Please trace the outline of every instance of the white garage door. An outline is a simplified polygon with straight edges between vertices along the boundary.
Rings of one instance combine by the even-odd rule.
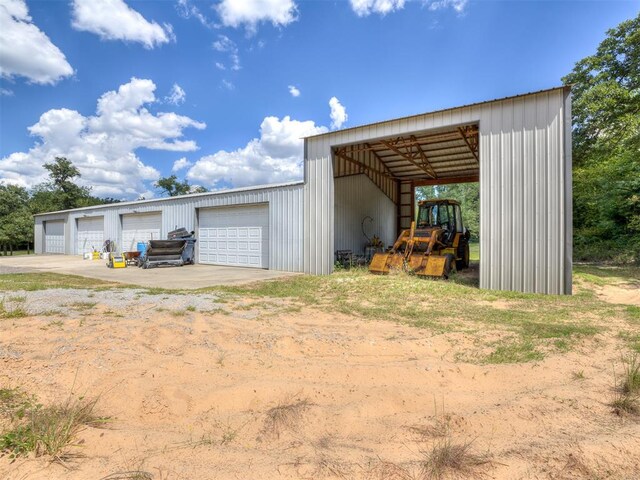
[[[45,253],[64,254],[64,221],[45,221]]]
[[[122,242],[121,249],[124,251],[137,251],[137,242],[145,242],[149,240],[156,240],[160,239],[161,226],[162,222],[162,217],[160,212],[154,212],[154,213],[122,215]]]
[[[99,251],[102,249],[104,238],[104,217],[99,216],[97,217],[93,217],[79,218],[77,221],[77,241],[76,245],[77,250],[76,254],[83,254],[92,252],[95,249]]]
[[[268,205],[253,205],[238,207],[224,207],[200,210],[199,215],[198,243],[199,253],[199,263],[260,268],[268,268],[269,262],[268,252],[269,238]]]

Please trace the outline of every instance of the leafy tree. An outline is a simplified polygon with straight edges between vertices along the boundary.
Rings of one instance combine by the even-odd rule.
[[[473,241],[479,240],[479,221],[480,217],[479,208],[479,183],[462,183],[460,184],[455,184],[421,187],[416,188],[416,199],[420,200],[434,198],[444,198],[456,200],[461,203],[461,209],[464,225],[469,231]]]
[[[169,196],[177,196],[192,193],[203,193],[208,191],[205,187],[199,186],[191,186],[187,180],[181,181],[178,180],[176,175],[170,175],[172,176],[160,178],[154,185],[157,188],[161,189],[163,193]]]
[[[563,78],[564,84],[572,84],[573,106],[574,214],[576,258],[588,260],[611,259],[640,261],[640,16],[624,22],[607,32],[607,36],[597,48],[596,53],[577,62],[572,72]]]
[[[82,205],[90,195],[90,188],[78,186],[75,181],[80,175],[79,171],[66,157],[55,157],[54,163],[46,163],[42,166],[49,171],[50,181],[38,189],[51,192],[53,195],[46,196],[52,207],[59,207],[54,209],[63,210],[76,208]]]
[[[28,206],[29,200],[29,196],[28,192],[25,188],[14,185],[6,185],[0,184],[0,244],[5,255],[7,254],[7,248],[12,252],[17,247],[31,242],[33,234],[33,218]]]

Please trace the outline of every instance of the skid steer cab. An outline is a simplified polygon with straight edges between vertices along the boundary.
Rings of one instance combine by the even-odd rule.
[[[392,271],[403,271],[423,276],[447,278],[454,269],[460,270],[469,267],[469,233],[463,224],[460,205],[456,200],[436,199],[419,201],[417,219],[411,225],[411,229],[402,231],[392,248],[386,252],[375,254],[369,266],[369,272],[377,274],[386,274]]]

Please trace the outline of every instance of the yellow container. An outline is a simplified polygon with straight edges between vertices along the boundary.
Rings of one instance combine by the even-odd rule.
[[[95,251],[93,252],[92,253],[92,259],[95,260],[100,260],[101,257],[100,252]]]

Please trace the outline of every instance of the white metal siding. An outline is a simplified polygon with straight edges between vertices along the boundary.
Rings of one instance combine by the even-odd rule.
[[[269,262],[268,254],[269,250],[269,210],[268,205],[252,205],[248,206],[222,207],[210,209],[203,209],[199,211],[198,245],[199,253],[199,263],[236,266],[262,268],[268,268]]]
[[[138,242],[145,242],[149,240],[157,240],[163,238],[161,235],[162,223],[162,212],[155,212],[151,213],[122,215],[122,243],[120,247],[122,251],[136,251]]]
[[[449,126],[478,123],[480,131],[480,284],[482,288],[570,295],[571,291],[571,149],[570,94],[566,87],[548,91],[431,113],[336,132],[307,139],[305,146],[305,241],[304,245],[305,273],[326,274],[332,272],[335,233],[333,214],[335,202],[333,188],[332,147]]]
[[[380,238],[385,246],[392,245],[396,238],[396,205],[365,175],[354,175],[335,179],[335,250],[351,250],[355,254],[363,254],[367,239],[362,231],[363,220],[367,217],[372,218],[364,223],[364,232],[370,239],[374,234]]]
[[[261,187],[252,187],[243,189],[125,203],[82,208],[60,213],[53,213],[37,216],[34,230],[36,234],[36,248],[40,238],[44,241],[44,236],[37,237],[42,230],[41,225],[48,219],[69,219],[67,223],[71,233],[66,237],[76,239],[76,219],[85,216],[104,216],[104,238],[120,243],[122,238],[122,216],[137,213],[162,212],[162,220],[160,238],[166,238],[167,233],[177,227],[183,227],[190,231],[198,229],[196,214],[197,209],[224,206],[269,203],[269,227],[268,268],[274,270],[303,272],[303,183],[294,183]],[[68,253],[73,253],[75,248],[72,244],[68,249]],[[41,249],[35,248],[37,253],[42,253]]]
[[[104,217],[100,216],[94,217],[78,218],[77,223],[76,253],[81,255],[85,253],[89,253],[93,251],[93,249],[100,251],[104,242]]]
[[[61,254],[65,253],[64,221],[58,220],[53,221],[46,221],[45,226],[45,253]]]

